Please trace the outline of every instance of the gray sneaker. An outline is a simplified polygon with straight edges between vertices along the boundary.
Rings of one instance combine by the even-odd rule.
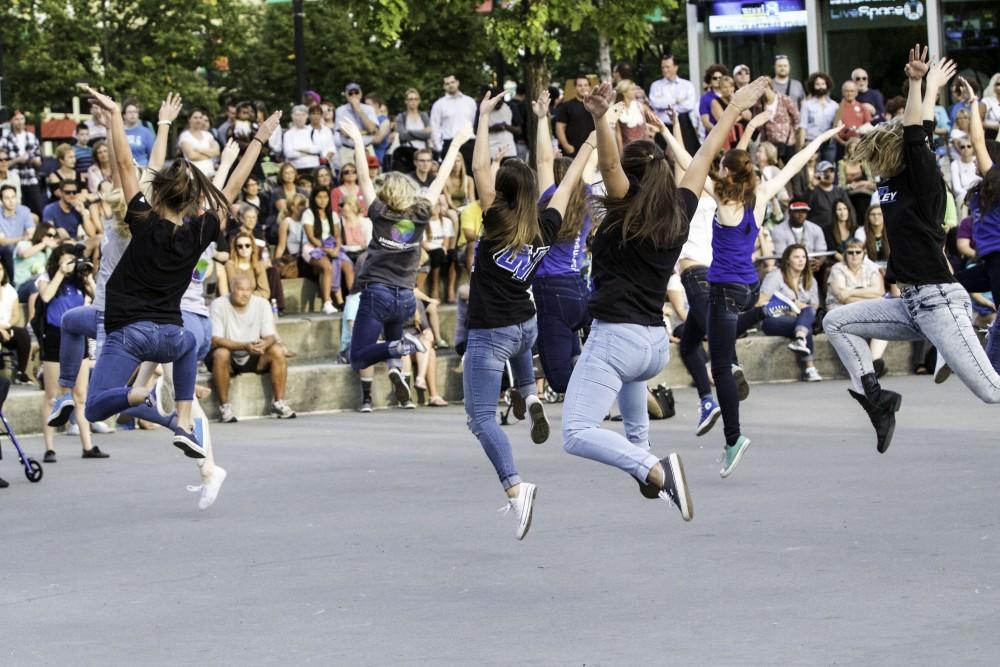
[[[234,423],[238,421],[231,405],[232,404],[226,403],[219,406],[221,415],[220,420],[223,423]]]
[[[282,400],[272,402],[271,412],[277,419],[292,419],[296,417],[296,413]]]

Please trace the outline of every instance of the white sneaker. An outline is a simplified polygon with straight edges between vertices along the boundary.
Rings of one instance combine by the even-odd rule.
[[[809,367],[804,370],[803,376],[803,380],[807,382],[818,382],[823,380],[822,376],[820,375],[815,367]]]
[[[805,354],[810,354],[811,352],[808,346],[805,338],[800,338],[796,337],[792,342],[787,345],[788,349],[794,352]]]
[[[322,312],[325,314],[330,315],[334,314],[338,312],[337,308],[333,305],[332,301],[328,301],[323,304],[322,308]]]
[[[233,423],[237,422],[237,418],[230,403],[226,403],[219,406],[221,414],[220,421],[223,423]]]
[[[516,539],[522,540],[530,529],[534,499],[536,494],[536,485],[529,483],[521,482],[518,487],[518,496],[514,498],[509,498],[507,504],[498,511],[507,514],[513,511],[517,520],[516,535]]]
[[[173,389],[173,384],[165,382],[162,374],[156,381],[154,392],[154,406],[161,416],[167,417],[174,413],[175,409],[175,405]]]
[[[271,411],[274,416],[279,419],[291,419],[296,417],[296,413],[282,400],[272,402]]]
[[[79,428],[78,424],[74,423],[69,423],[66,427],[64,434],[67,436],[79,436]]]
[[[111,427],[103,421],[98,421],[94,422],[91,422],[90,425],[92,433],[99,434],[107,434],[114,433],[115,429]]]
[[[212,506],[216,500],[222,485],[227,476],[226,470],[221,467],[216,465],[209,480],[200,485],[188,485],[187,490],[191,492],[200,492],[200,496],[198,504],[198,508],[203,511]]]

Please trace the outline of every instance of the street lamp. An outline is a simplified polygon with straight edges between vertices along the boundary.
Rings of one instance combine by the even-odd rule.
[[[266,0],[266,4],[291,4],[293,17],[294,31],[294,54],[296,70],[296,84],[295,99],[297,104],[301,102],[306,86],[304,51],[304,0]]]

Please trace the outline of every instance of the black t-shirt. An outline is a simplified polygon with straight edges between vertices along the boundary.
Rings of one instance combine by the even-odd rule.
[[[518,251],[500,249],[496,241],[489,239],[491,230],[502,224],[495,208],[491,207],[484,216],[484,233],[477,244],[473,269],[471,276],[468,316],[468,329],[496,328],[519,324],[531,318],[536,311],[527,291],[535,272],[557,236],[562,223],[562,216],[554,208],[546,208],[539,215],[540,238],[536,238],[532,245],[527,245]]]
[[[900,173],[881,182],[878,188],[878,195],[885,220],[885,230],[891,251],[887,266],[887,281],[918,285],[955,282],[942,251],[946,236],[943,226],[945,210],[945,187],[933,153],[928,146],[926,128],[919,126],[905,126],[903,133],[904,168]]]
[[[595,128],[592,116],[585,108],[582,102],[578,99],[574,99],[560,105],[557,109],[555,118],[556,123],[566,123],[566,137],[570,143],[577,152]]]
[[[144,214],[152,209],[142,194],[138,192],[129,203],[125,219],[131,231],[132,239],[108,281],[106,287],[105,329],[110,332],[131,323],[141,321],[181,325],[180,301],[192,278],[192,273],[201,255],[211,242],[218,238],[220,229],[219,219],[212,213],[190,219],[179,226],[152,213]]]
[[[826,230],[833,226],[835,204],[839,201],[843,202],[850,208],[852,204],[846,190],[839,186],[835,186],[828,192],[818,186],[811,190],[808,203],[810,207],[809,220]]]
[[[679,210],[686,231],[680,235],[676,247],[658,248],[649,240],[622,242],[620,225],[608,225],[606,220],[596,231],[592,244],[592,278],[594,289],[588,307],[593,318],[608,322],[636,324],[646,326],[663,326],[663,306],[666,299],[667,285],[687,235],[686,229],[698,206],[698,196],[686,188],[678,188],[680,202]],[[634,197],[639,189],[637,183],[631,183],[627,197]]]

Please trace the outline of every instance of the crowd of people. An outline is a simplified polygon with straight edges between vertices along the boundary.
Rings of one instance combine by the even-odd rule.
[[[393,116],[380,96],[349,82],[338,105],[309,90],[284,127],[257,101],[231,104],[218,124],[204,108],[188,109],[184,130],[172,128],[183,108],[177,96],[166,96],[153,129],[143,123],[140,106],[92,91],[91,117],[43,163],[39,142],[17,111],[0,143],[0,344],[11,352],[15,382],[36,383],[26,372],[33,337],[41,351],[47,462],[56,462],[52,430],[75,419],[85,458],[106,458],[89,434],[116,413],[171,430],[173,444],[200,463],[200,507],[211,506],[226,475],[212,455],[210,431],[199,403],[212,390],[194,385],[199,361],[209,370],[223,423],[239,419],[229,399],[232,375],[269,374],[276,418],[295,417],[286,400],[288,360],[296,354],[280,340],[276,323],[285,310],[282,279],[313,280],[325,315],[343,311],[340,348],[329,352],[360,374],[361,412],[372,411],[373,366],[385,360],[398,406],[413,409],[412,389],[426,406],[447,406],[436,385],[436,354],[453,346],[462,357],[467,422],[496,469],[522,539],[530,526],[536,486],[520,479],[507,433],[496,422],[497,400],[507,388],[515,417],[528,421],[533,442],[548,440],[551,431],[540,394],[566,397],[561,436],[567,452],[618,467],[635,478],[644,497],[668,499],[690,521],[693,511],[680,457],[651,455],[647,421],[656,404],[645,384],[664,368],[673,340],[700,398],[696,435],[703,436],[723,419],[723,478],[733,474],[751,444],[740,428],[740,406],[751,390],[736,353],[736,339],[749,329],[784,338],[807,383],[823,380],[813,361],[815,334],[825,329],[853,379],[853,394],[873,421],[880,452],[888,448],[901,398],[880,386],[887,340],[927,338],[939,353],[918,368],[941,381],[953,370],[983,401],[1000,401],[994,292],[997,282],[997,172],[992,166],[1000,111],[1000,74],[980,101],[977,85],[917,49],[908,59],[902,96],[885,99],[859,67],[832,97],[836,82],[820,71],[795,81],[787,56],[778,56],[770,75],[754,78],[746,65],[711,65],[698,86],[680,76],[675,57],[666,55],[647,93],[621,64],[609,83],[582,76],[528,101],[523,89],[483,88],[473,100],[454,76],[443,77],[444,94],[426,112],[415,88],[405,94],[405,109]],[[440,329],[438,306],[459,306],[453,344]],[[626,436],[600,427],[616,402]],[[985,352],[973,328],[991,326]],[[939,104],[950,79],[953,106]]]

